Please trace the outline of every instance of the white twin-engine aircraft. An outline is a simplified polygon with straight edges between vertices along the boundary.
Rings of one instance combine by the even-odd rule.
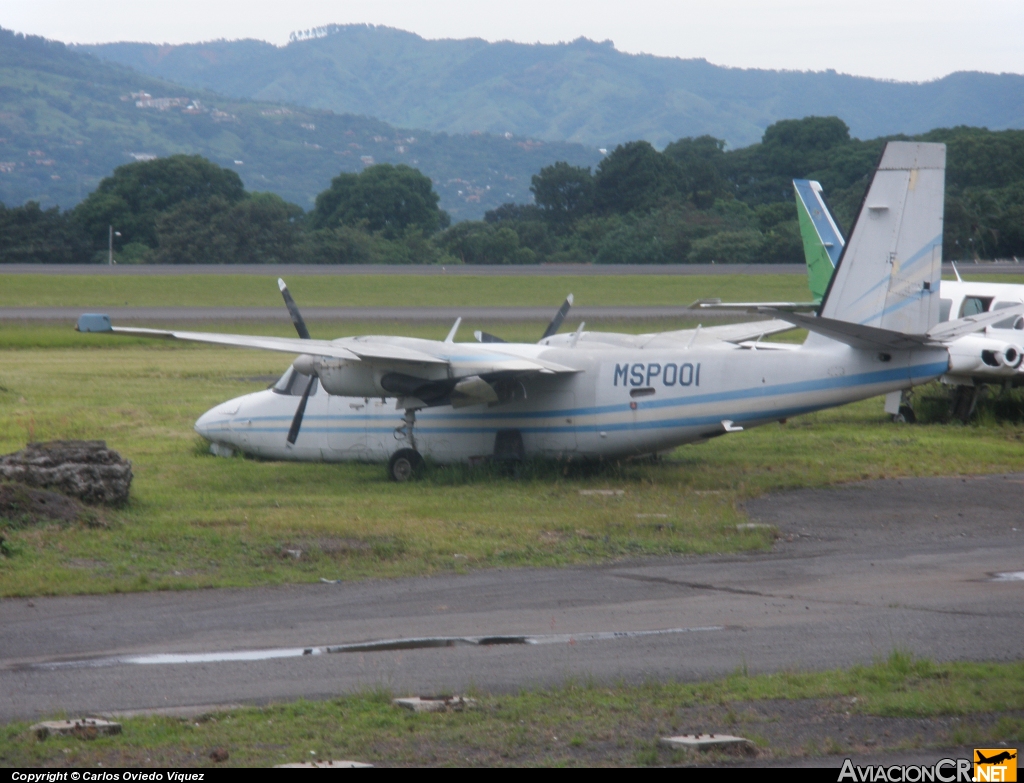
[[[218,451],[236,450],[273,459],[387,461],[391,478],[408,479],[426,456],[441,463],[492,457],[612,458],[655,453],[800,414],[906,389],[944,374],[950,366],[949,341],[985,327],[987,318],[1007,318],[1008,311],[939,324],[945,145],[891,141],[874,175],[865,205],[817,317],[768,309],[774,320],[644,335],[585,332],[555,335],[560,316],[538,344],[515,344],[480,334],[478,343],[454,343],[459,320],[444,341],[382,336],[349,337],[331,341],[310,339],[289,295],[284,295],[301,337],[282,338],[112,327],[106,315],[82,315],[78,329],[167,338],[301,354],[272,389],[235,398],[204,413],[194,427]],[[803,345],[766,343],[760,338],[797,325],[811,331]]]

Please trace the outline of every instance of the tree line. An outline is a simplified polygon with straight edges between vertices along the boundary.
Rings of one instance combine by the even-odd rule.
[[[85,263],[105,261],[110,227],[116,229],[115,252],[118,263],[461,263],[484,264],[581,263],[801,263],[803,257],[791,185],[794,176],[820,180],[841,227],[851,224],[885,143],[890,137],[863,141],[851,138],[846,124],[836,116],[781,121],[767,128],[760,143],[733,151],[711,136],[679,139],[660,152],[643,140],[619,145],[593,170],[558,161],[532,176],[532,204],[506,204],[487,213],[484,220],[451,224],[428,177],[409,166],[381,164],[335,177],[309,212],[273,194],[247,192],[237,174],[198,156],[178,155],[120,166],[73,210],[41,209],[34,201],[11,209],[0,205],[0,263]],[[960,127],[933,131],[914,138],[948,144],[945,238],[945,258],[1024,256],[1024,131],[991,131],[981,128]]]

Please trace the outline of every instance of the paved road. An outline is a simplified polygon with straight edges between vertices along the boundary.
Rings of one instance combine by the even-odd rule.
[[[193,265],[133,265],[121,266],[65,264],[5,264],[0,269],[0,274],[80,274],[113,276],[158,275],[227,274],[262,275],[270,277],[316,275],[391,275],[548,276],[675,275],[743,274],[748,275],[781,274],[807,274],[803,264],[692,264],[662,265],[560,264],[526,266],[504,265],[469,265],[447,266],[421,265],[306,265],[302,264],[250,265],[199,264]],[[1012,263],[960,264],[963,274],[1024,274],[1024,265]],[[944,273],[953,275],[952,265],[945,264]]]
[[[55,712],[112,711],[326,696],[378,684],[413,693],[461,690],[473,685],[490,691],[559,683],[570,677],[636,681],[646,678],[707,678],[744,667],[753,672],[846,666],[884,656],[897,647],[937,659],[1018,659],[1024,646],[1024,502],[1024,474],[980,478],[885,481],[768,496],[748,504],[751,519],[776,526],[781,535],[773,552],[761,555],[670,559],[570,569],[490,571],[458,576],[266,588],[0,601],[0,721]],[[372,642],[400,638],[477,637],[518,634],[537,643],[469,644],[390,649]],[[128,657],[179,655],[162,663]],[[329,645],[351,645],[343,651],[327,652]]]
[[[109,314],[116,324],[125,325],[133,322],[270,321],[289,322],[290,316],[284,306],[274,307],[34,307],[0,307],[0,321],[64,321],[73,324],[83,312],[101,312]],[[303,318],[310,321],[450,321],[462,316],[467,322],[522,321],[548,322],[554,313],[555,307],[302,307]],[[706,322],[722,320],[743,320],[745,316],[727,312],[693,311],[684,306],[582,306],[573,308],[570,317],[589,321],[595,326],[602,320],[637,320],[674,318]]]

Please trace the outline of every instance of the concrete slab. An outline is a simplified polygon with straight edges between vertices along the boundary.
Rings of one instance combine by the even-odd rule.
[[[47,721],[35,724],[30,727],[30,731],[34,732],[39,740],[44,740],[50,736],[73,736],[84,739],[92,739],[98,736],[121,734],[122,728],[120,723],[98,718],[83,718],[73,720]]]
[[[665,747],[676,749],[705,751],[714,750],[725,750],[731,752],[738,752],[748,755],[756,755],[756,749],[752,741],[742,737],[724,734],[695,734],[660,738],[659,744]]]
[[[272,768],[302,768],[317,769],[358,768],[372,768],[372,764],[365,763],[349,760],[326,760],[324,761],[298,762],[276,765]]]
[[[456,695],[450,696],[434,696],[397,698],[392,701],[393,705],[417,712],[436,712],[459,711],[476,706],[476,700]]]

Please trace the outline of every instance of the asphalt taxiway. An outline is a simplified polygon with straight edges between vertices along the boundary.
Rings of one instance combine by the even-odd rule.
[[[469,687],[501,691],[580,678],[600,681],[714,677],[743,668],[751,672],[830,668],[870,662],[897,649],[936,659],[1010,660],[1020,658],[1024,638],[1024,475],[890,480],[769,495],[747,504],[751,522],[773,526],[779,536],[771,553],[664,559],[575,568],[490,571],[422,578],[248,589],[2,600],[0,608],[0,722],[52,713],[111,712],[324,697],[379,684],[406,693],[461,691]]]

